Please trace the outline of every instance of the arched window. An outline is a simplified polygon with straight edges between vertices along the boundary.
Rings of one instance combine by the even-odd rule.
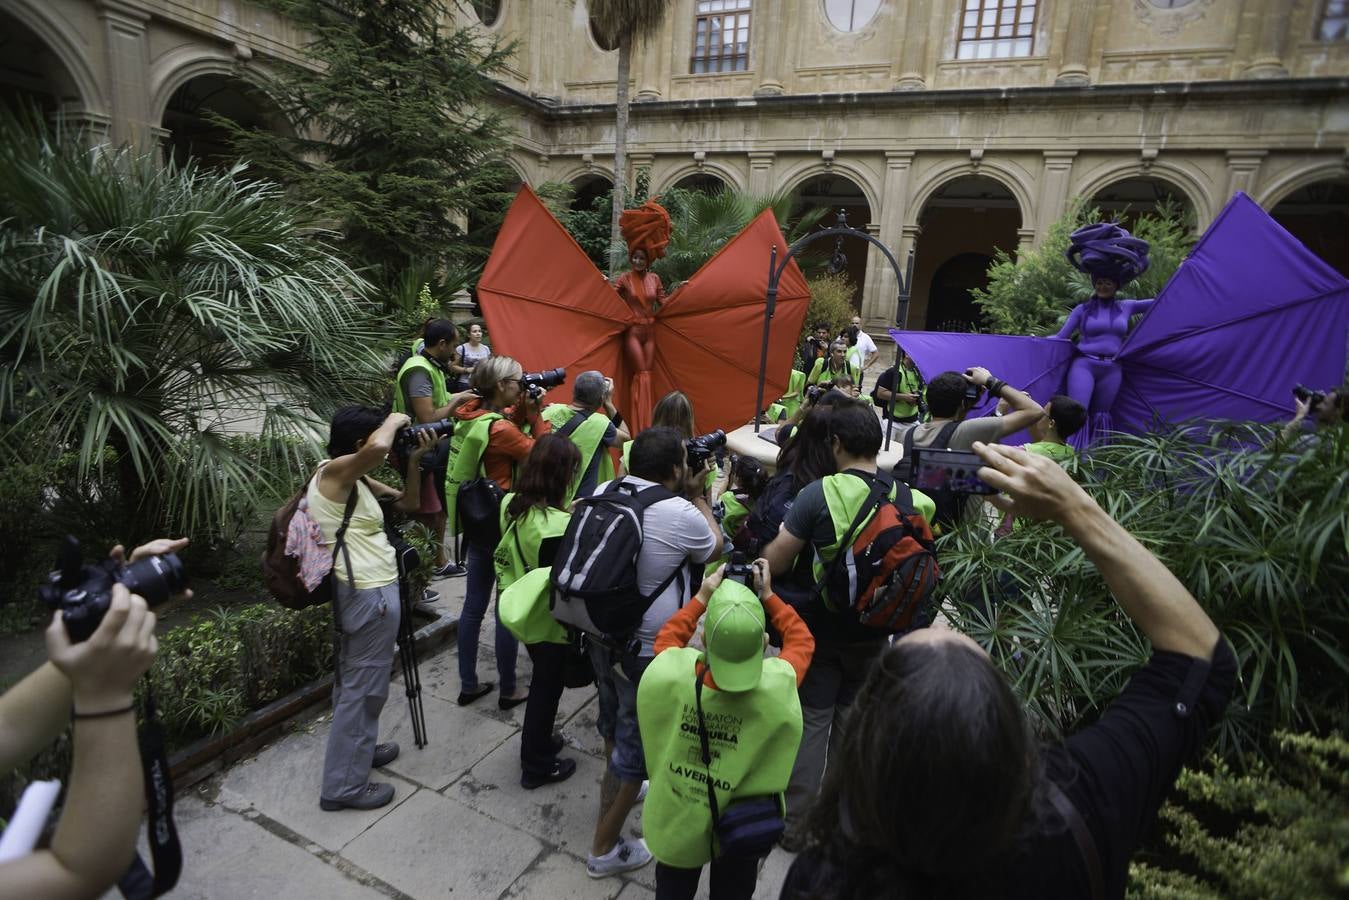
[[[748,67],[751,0],[697,0],[695,10],[695,24],[690,72],[694,74],[745,71]]]
[[[957,58],[962,60],[1019,57],[1030,56],[1033,50],[1034,30],[1038,5],[1037,0],[963,0],[957,45]]]
[[[478,18],[482,24],[489,27],[495,24],[499,18],[501,7],[501,0],[472,0],[471,4]]]
[[[880,8],[881,0],[825,0],[825,12],[830,23],[839,30],[845,32],[855,32],[869,24]]]

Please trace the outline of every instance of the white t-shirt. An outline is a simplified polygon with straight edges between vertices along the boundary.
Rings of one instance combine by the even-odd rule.
[[[857,348],[861,350],[864,362],[869,356],[878,352],[877,346],[869,334],[863,330],[859,330],[856,344]]]
[[[643,543],[638,559],[638,588],[645,593],[655,590],[677,566],[684,566],[683,577],[676,577],[653,601],[644,616],[636,635],[641,643],[641,656],[654,656],[654,639],[660,629],[691,595],[689,563],[703,564],[710,560],[719,548],[719,536],[711,531],[704,515],[689,501],[681,497],[673,497],[658,502],[647,508],[643,517]],[[641,489],[656,483],[630,475],[622,480]],[[610,482],[597,485],[596,494],[603,492]]]

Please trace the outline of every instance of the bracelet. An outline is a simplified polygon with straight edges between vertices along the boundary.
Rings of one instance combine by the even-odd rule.
[[[1000,395],[1003,388],[1007,386],[1007,382],[1001,380],[995,377],[990,377],[986,383],[986,387],[990,394],[995,397]]]
[[[125,707],[106,711],[91,713],[82,713],[72,708],[72,718],[76,720],[85,719],[92,719],[107,718],[122,715],[134,711],[136,705],[133,703]]]
[[[623,422],[623,417],[619,411],[615,410],[614,414],[610,418],[610,422],[616,427],[622,426]]]

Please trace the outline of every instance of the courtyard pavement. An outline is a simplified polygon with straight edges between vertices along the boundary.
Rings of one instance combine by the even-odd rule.
[[[371,777],[396,785],[394,803],[375,811],[322,812],[318,806],[320,774],[329,724],[328,711],[313,714],[291,733],[179,796],[176,816],[184,851],[183,873],[174,898],[465,898],[565,898],[569,900],[639,900],[654,897],[654,863],[624,876],[595,880],[587,876],[584,863],[592,835],[604,762],[602,744],[595,729],[596,705],[594,688],[564,691],[558,725],[579,768],[569,781],[528,792],[519,786],[519,747],[524,705],[505,713],[497,708],[494,693],[463,709],[456,704],[459,687],[456,651],[452,644],[420,664],[422,691],[430,744],[420,751],[414,747],[403,684],[396,678],[381,720],[381,739],[399,741],[401,757]],[[775,848],[762,869],[755,898],[776,898],[792,856]],[[465,578],[436,582],[444,607],[457,615],[462,604]],[[477,668],[481,679],[496,681],[490,614]],[[640,804],[629,817],[626,834],[641,835]],[[522,649],[518,664],[521,684],[528,684],[530,663]],[[706,872],[697,897],[707,898]]]

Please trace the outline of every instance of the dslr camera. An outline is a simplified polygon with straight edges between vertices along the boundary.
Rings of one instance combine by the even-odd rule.
[[[565,368],[558,367],[540,372],[523,374],[521,379],[523,388],[531,399],[537,400],[549,389],[562,385],[565,381]]]
[[[1296,399],[1308,405],[1313,411],[1325,400],[1326,396],[1325,392],[1315,391],[1310,389],[1298,383],[1293,389],[1292,392]]]
[[[811,385],[806,388],[806,395],[807,401],[811,404],[818,402],[821,397],[827,392],[827,388],[820,384]]]
[[[450,436],[453,431],[453,422],[448,419],[443,419],[436,422],[404,426],[397,431],[394,438],[393,449],[398,456],[405,459],[416,449],[421,435],[428,432],[434,434],[438,440]]]
[[[117,582],[125,585],[128,591],[144,598],[151,609],[158,606],[188,587],[187,572],[178,556],[172,553],[149,557],[123,566],[110,558],[95,564],[83,564],[79,540],[67,534],[58,553],[56,569],[49,573],[46,583],[38,587],[40,600],[50,609],[60,612],[71,641],[77,643],[88,639],[99,626],[110,605],[112,588]]]
[[[687,465],[695,472],[703,467],[714,454],[718,454],[726,445],[727,441],[725,431],[719,429],[713,432],[686,440],[685,444]]]
[[[725,567],[723,575],[724,579],[735,580],[751,590],[755,590],[753,567],[747,560],[746,554],[740,551],[733,551],[728,562]]]

